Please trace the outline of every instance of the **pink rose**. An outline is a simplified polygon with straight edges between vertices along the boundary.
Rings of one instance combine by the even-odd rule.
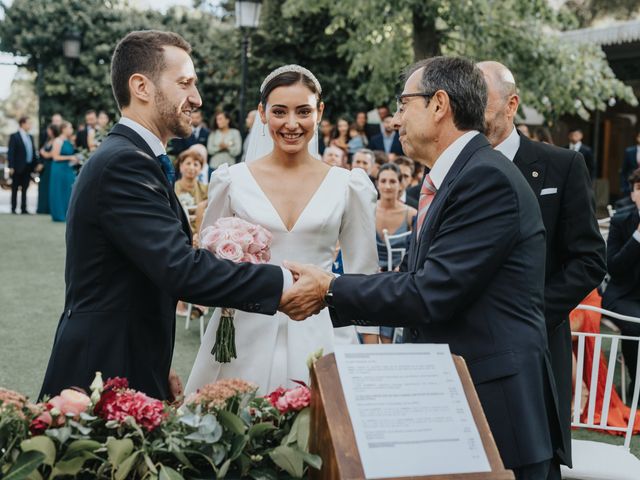
[[[29,428],[32,435],[41,435],[53,424],[53,419],[49,411],[45,411],[32,421]]]
[[[250,263],[255,264],[262,263],[258,257],[259,256],[250,253],[246,253],[243,257],[241,261]]]
[[[201,246],[215,253],[215,251],[220,242],[230,239],[227,232],[223,230],[217,229],[213,227],[208,227],[203,230],[201,237]]]
[[[271,234],[266,230],[260,227],[254,232],[253,237],[253,242],[249,248],[249,253],[257,253],[268,248],[270,246],[272,238]]]
[[[76,390],[70,389],[65,389],[57,396],[49,400],[49,404],[60,411],[62,415],[71,414],[75,417],[79,416],[82,412],[86,411],[91,403],[91,399],[85,394]]]
[[[248,223],[237,217],[224,217],[218,219],[213,226],[224,230],[237,229],[246,229],[245,224]]]
[[[304,386],[301,386],[294,389],[289,390],[285,393],[284,398],[285,398],[290,410],[298,411],[310,405],[311,397],[310,389]]]
[[[243,251],[247,251],[248,247],[253,243],[253,236],[245,230],[240,230],[236,229],[231,231],[229,237],[230,240],[236,243],[242,247]]]
[[[243,258],[244,253],[241,247],[237,244],[229,240],[221,241],[215,250],[215,254],[218,258],[230,260],[234,262],[238,262]]]

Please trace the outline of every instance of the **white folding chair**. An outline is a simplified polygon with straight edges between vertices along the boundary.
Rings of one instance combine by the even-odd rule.
[[[385,243],[387,251],[387,255],[388,271],[393,271],[393,253],[400,253],[401,258],[399,263],[401,263],[403,258],[406,253],[406,248],[400,247],[392,247],[391,242],[393,240],[410,236],[412,232],[409,231],[394,235],[389,235],[388,229],[383,229],[383,239]]]
[[[617,355],[621,339],[627,341],[640,342],[640,337],[634,337],[608,334],[572,332],[572,336],[578,339],[577,367],[572,423],[572,427],[625,432],[625,443],[621,446],[600,442],[573,439],[571,445],[572,451],[573,469],[562,465],[562,478],[567,479],[598,480],[637,480],[640,476],[640,460],[630,453],[630,447],[640,390],[640,356],[638,363],[638,372],[632,399],[630,419],[626,427],[613,427],[607,425]],[[600,421],[595,422],[597,388],[601,354],[603,343],[610,343],[605,389]],[[582,378],[585,371],[590,373],[591,380],[588,396],[586,423],[581,421]],[[587,338],[594,338],[594,352],[592,365],[585,365],[585,342]],[[596,307],[581,309],[600,311]]]
[[[602,315],[601,323],[616,334],[620,336],[621,332],[617,325],[612,322],[611,319],[615,319],[640,324],[640,318],[636,317],[619,314],[615,312],[598,307],[580,304],[575,308],[579,310],[587,310],[596,312]],[[627,386],[625,360],[621,352],[620,353],[617,360],[621,365],[621,369],[620,373],[621,379],[621,395],[623,403],[627,404]]]
[[[190,223],[195,218],[195,214],[197,207],[196,205],[192,205],[186,206],[183,204],[181,204],[184,211]],[[189,329],[191,318],[191,314],[193,310],[193,304],[186,302],[185,303],[187,306],[186,318],[185,323],[185,330]],[[201,315],[199,319],[200,327],[200,337],[202,341],[204,333],[204,315]]]

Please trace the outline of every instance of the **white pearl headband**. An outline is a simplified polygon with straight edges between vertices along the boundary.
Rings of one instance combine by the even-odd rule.
[[[307,69],[301,66],[295,64],[291,64],[280,67],[271,72],[264,80],[260,88],[261,95],[269,82],[279,75],[283,73],[291,72],[298,73],[302,74],[310,79],[314,84],[317,90],[319,95],[323,92],[320,84],[316,77]]]

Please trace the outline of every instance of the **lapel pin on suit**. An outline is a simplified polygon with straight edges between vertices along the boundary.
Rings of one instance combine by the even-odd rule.
[[[533,171],[532,174],[533,177],[536,178],[540,175],[539,174],[537,171]]]

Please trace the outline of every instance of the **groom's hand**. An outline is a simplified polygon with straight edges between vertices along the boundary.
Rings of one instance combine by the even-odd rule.
[[[279,310],[285,313],[293,320],[303,320],[320,312],[325,306],[324,297],[328,289],[333,276],[315,266],[298,264],[294,262],[284,262],[284,266],[292,272],[295,282],[293,286],[284,293],[281,299]]]

